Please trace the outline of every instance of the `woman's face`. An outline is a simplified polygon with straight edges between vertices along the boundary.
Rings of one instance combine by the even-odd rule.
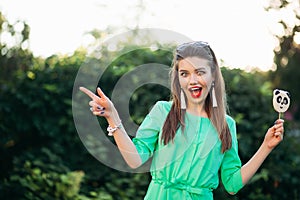
[[[180,60],[178,64],[178,72],[179,82],[181,87],[185,93],[188,101],[187,105],[190,106],[204,105],[205,100],[210,90],[213,79],[212,75],[211,68],[208,64],[210,64],[208,60],[196,57],[187,57],[187,58]]]

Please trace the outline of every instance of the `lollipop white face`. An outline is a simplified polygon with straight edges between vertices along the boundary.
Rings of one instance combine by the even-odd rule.
[[[289,107],[290,103],[290,99],[289,92],[283,90],[275,89],[273,92],[273,106],[276,111],[280,113],[282,113],[286,112]]]

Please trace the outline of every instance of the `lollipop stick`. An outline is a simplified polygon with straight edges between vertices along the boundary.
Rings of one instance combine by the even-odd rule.
[[[279,120],[281,117],[281,112],[279,112]]]

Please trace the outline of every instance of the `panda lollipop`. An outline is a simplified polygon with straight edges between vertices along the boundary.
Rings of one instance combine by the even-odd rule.
[[[273,92],[273,106],[275,110],[279,113],[279,120],[280,118],[282,113],[286,112],[290,105],[290,96],[289,92],[283,90],[277,89],[276,88]]]

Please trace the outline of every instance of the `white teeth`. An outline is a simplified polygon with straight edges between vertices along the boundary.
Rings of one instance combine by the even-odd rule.
[[[191,88],[192,91],[199,90],[201,88]]]

